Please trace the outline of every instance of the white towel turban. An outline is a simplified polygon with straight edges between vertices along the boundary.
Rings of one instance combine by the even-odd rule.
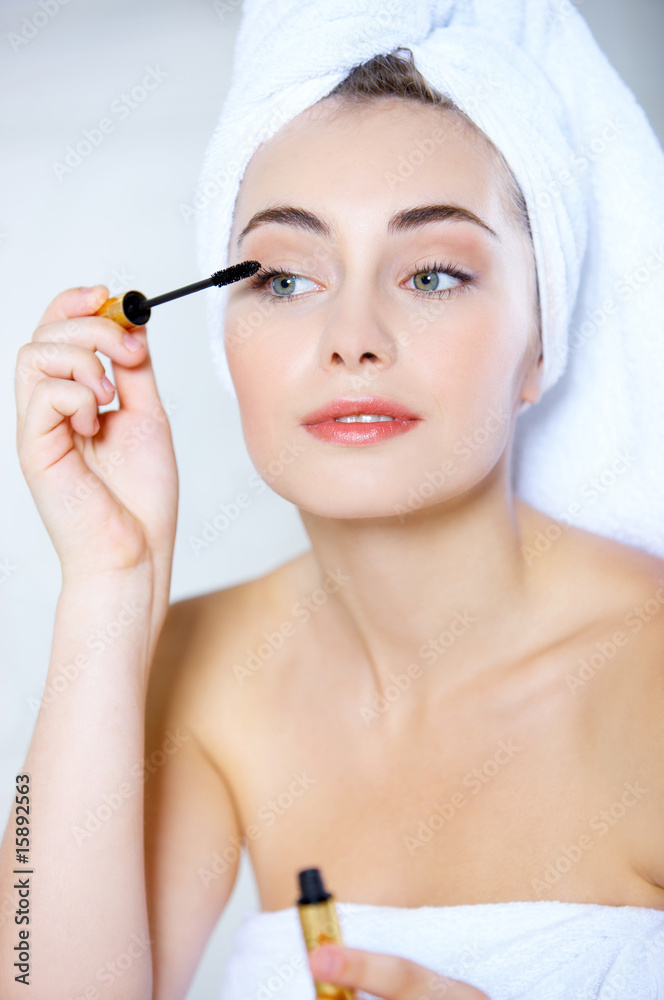
[[[208,274],[230,264],[228,243],[238,188],[252,153],[284,124],[328,94],[357,64],[402,47],[411,49],[416,67],[435,89],[450,96],[503,153],[523,191],[530,219],[540,291],[544,366],[542,399],[535,405],[525,404],[516,424],[513,454],[513,488],[525,501],[563,523],[549,526],[551,542],[569,523],[664,557],[664,153],[636,99],[601,52],[581,15],[569,0],[313,0],[244,0],[243,17],[236,41],[232,81],[216,127],[207,148],[195,200],[201,273]],[[211,354],[222,384],[235,396],[222,343],[227,288],[207,290]]]

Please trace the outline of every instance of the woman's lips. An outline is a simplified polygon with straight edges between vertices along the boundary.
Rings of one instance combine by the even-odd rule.
[[[309,413],[303,417],[301,422],[308,425],[335,418],[357,414],[373,414],[393,417],[402,420],[416,420],[420,419],[417,414],[396,401],[381,397],[341,397],[330,401],[323,406]]]
[[[376,397],[365,397],[359,399],[347,398],[334,400],[303,418],[302,425],[313,437],[333,443],[353,446],[377,443],[404,433],[416,426],[421,420],[416,414],[394,401]],[[388,420],[348,422],[336,420],[337,417],[344,417],[358,414],[373,415],[393,418]]]
[[[416,426],[419,420],[400,420],[382,421],[370,423],[351,423],[339,422],[332,419],[302,426],[313,436],[321,440],[346,445],[362,445],[380,442],[404,433]]]

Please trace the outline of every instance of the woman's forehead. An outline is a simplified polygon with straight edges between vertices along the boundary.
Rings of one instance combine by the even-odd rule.
[[[483,135],[456,114],[414,101],[381,99],[366,105],[342,103],[337,99],[327,99],[301,112],[257,148],[250,160],[242,184],[249,177],[283,164],[284,159],[292,166],[292,156],[301,167],[309,160],[313,162],[321,151],[359,167],[363,161],[356,154],[361,150],[364,158],[369,150],[375,159],[388,159],[396,153],[411,159],[416,166],[435,155],[478,157],[478,149],[483,143]],[[411,155],[411,146],[418,141],[420,156]]]
[[[490,157],[480,149],[482,136],[446,113],[414,102],[379,102],[375,108],[347,109],[344,114],[322,112],[320,108],[308,109],[259,147],[247,166],[238,192],[232,230],[234,240],[255,213],[277,204],[306,205],[339,218],[355,210],[365,217],[385,218],[406,206],[447,202],[462,205],[487,221],[494,228],[505,224],[501,208],[502,180]]]

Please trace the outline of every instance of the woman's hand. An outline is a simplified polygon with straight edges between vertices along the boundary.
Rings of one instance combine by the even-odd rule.
[[[16,372],[17,446],[22,471],[62,564],[63,578],[85,579],[138,566],[147,566],[156,586],[167,593],[174,542],[178,495],[178,477],[168,419],[160,400],[147,347],[145,326],[133,329],[136,351],[125,345],[126,330],[108,318],[93,315],[107,297],[108,289],[99,284],[90,290],[74,288],[62,292],[49,304],[32,337],[18,352]],[[112,359],[115,388],[100,381],[105,371],[96,350]],[[111,403],[117,390],[120,408],[98,415],[98,406]]]
[[[440,1000],[490,1000],[487,994],[469,984],[443,976],[401,957],[375,953],[339,945],[326,944],[315,949],[308,954],[311,972],[316,980],[360,989],[387,1000]],[[338,964],[334,969],[327,967],[323,962],[335,959]]]

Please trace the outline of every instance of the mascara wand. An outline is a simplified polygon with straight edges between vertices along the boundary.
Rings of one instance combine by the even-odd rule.
[[[137,290],[126,291],[122,296],[107,299],[94,314],[107,317],[127,329],[147,323],[150,318],[152,307],[214,285],[223,286],[251,276],[261,267],[259,261],[243,261],[212,274],[210,278],[188,285],[149,299]]]

